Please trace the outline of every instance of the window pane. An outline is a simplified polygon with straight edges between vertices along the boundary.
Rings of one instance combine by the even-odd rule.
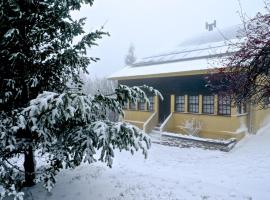
[[[237,112],[238,114],[242,114],[242,107],[241,103],[238,103],[237,106]]]
[[[230,96],[219,96],[218,105],[218,113],[221,115],[230,115],[231,113],[231,100]]]
[[[176,100],[175,106],[175,110],[178,112],[184,112],[185,110],[185,96],[176,96],[175,102]]]
[[[130,110],[136,110],[137,108],[136,109],[136,104],[134,103],[130,103],[129,106]]]
[[[242,106],[242,111],[243,113],[247,113],[247,104],[245,102]]]
[[[214,114],[214,96],[203,96],[203,113],[208,114]]]
[[[149,100],[149,104],[150,102],[148,109],[150,111],[154,111],[154,97],[152,96],[148,98]]]
[[[189,112],[195,113],[198,113],[199,111],[199,97],[197,96],[189,96],[189,105],[188,103],[189,110],[188,108]]]
[[[269,102],[269,97],[267,96],[268,97],[264,97],[263,102],[264,100],[264,107],[265,109],[269,107],[270,101]]]
[[[145,108],[145,101],[141,101],[140,103],[139,101],[139,110],[143,110],[144,112]]]
[[[243,114],[247,112],[247,107],[246,103],[238,103],[237,106],[237,113],[239,114]]]

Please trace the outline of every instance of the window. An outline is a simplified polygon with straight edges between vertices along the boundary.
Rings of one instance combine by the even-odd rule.
[[[189,102],[188,106],[189,104],[188,108],[189,112],[194,113],[198,113],[199,111],[199,97],[197,96],[189,96]]]
[[[154,111],[154,97],[152,96],[147,99],[149,99],[149,103],[148,110],[150,111]]]
[[[247,113],[247,104],[245,103],[243,104],[242,105],[242,111],[243,113]]]
[[[231,100],[230,96],[219,96],[218,101],[218,114],[223,115],[230,115],[231,113]]]
[[[176,96],[175,103],[175,110],[178,112],[184,112],[185,110],[185,96]]]
[[[239,103],[237,105],[237,112],[238,114],[242,114],[242,105],[243,104]]]
[[[263,99],[264,105],[264,109],[268,108],[270,103],[268,95],[267,97],[266,95]]]
[[[143,100],[144,101],[140,101],[138,104],[139,110],[140,110],[144,111],[145,109],[145,101]]]
[[[242,114],[247,113],[247,105],[244,103],[245,104],[239,103],[237,105],[237,112],[238,114]]]
[[[137,108],[136,103],[130,102],[129,107],[130,110],[136,110]]]
[[[206,114],[214,114],[214,96],[203,96],[203,113]]]

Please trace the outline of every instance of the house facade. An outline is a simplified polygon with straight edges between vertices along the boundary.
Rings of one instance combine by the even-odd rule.
[[[157,97],[150,97],[150,105],[146,105],[143,101],[136,104],[130,104],[126,106],[124,120],[137,126],[149,134],[156,125],[162,131],[184,134],[190,134],[190,124],[199,129],[197,136],[216,139],[224,139],[235,138],[239,140],[244,137],[247,132],[254,133],[261,127],[270,112],[267,105],[265,109],[260,109],[256,106],[243,104],[235,106],[229,96],[215,94],[206,86],[209,69],[213,67],[219,67],[221,59],[234,53],[234,49],[228,49],[228,43],[224,42],[224,38],[218,39],[215,37],[211,39],[200,37],[200,40],[192,40],[190,43],[184,44],[169,52],[144,58],[139,60],[131,66],[128,66],[112,75],[108,78],[116,80],[121,84],[131,86],[147,85],[159,90],[165,99],[162,100]],[[235,34],[229,36],[230,42],[236,42]],[[218,33],[210,33],[214,35]]]

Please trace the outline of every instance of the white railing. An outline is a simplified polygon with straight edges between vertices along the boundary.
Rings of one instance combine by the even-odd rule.
[[[163,132],[165,129],[169,121],[172,116],[173,113],[170,113],[170,114],[166,119],[161,125],[160,127],[160,131]]]
[[[157,124],[158,122],[158,113],[156,112],[152,114],[147,120],[144,124],[143,127],[144,132],[149,133],[150,133]]]

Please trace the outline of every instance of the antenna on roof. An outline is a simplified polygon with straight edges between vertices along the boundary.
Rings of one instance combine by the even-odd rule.
[[[215,19],[213,23],[210,23],[206,22],[205,25],[206,30],[211,31],[215,30],[213,29],[216,28],[216,24],[217,24]]]

